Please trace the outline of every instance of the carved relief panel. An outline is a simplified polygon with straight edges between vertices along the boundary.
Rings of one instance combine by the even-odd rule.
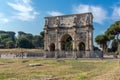
[[[79,39],[82,39],[84,42],[86,39],[86,32],[80,32],[79,35]]]
[[[80,32],[78,33],[77,34],[77,38],[76,36],[77,40],[82,41],[86,41],[86,32]]]
[[[56,40],[56,35],[54,31],[50,31],[48,32],[49,38],[49,40],[53,42],[57,41]]]

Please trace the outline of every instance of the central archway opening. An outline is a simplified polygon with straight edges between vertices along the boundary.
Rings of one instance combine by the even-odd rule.
[[[73,50],[73,46],[72,41],[73,41],[72,37],[68,34],[67,34],[63,35],[63,37],[61,39],[61,50],[66,51],[72,51]]]

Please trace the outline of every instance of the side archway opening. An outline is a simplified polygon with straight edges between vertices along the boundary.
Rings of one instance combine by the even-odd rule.
[[[82,41],[81,44],[80,42],[78,46],[79,50],[80,51],[85,51],[85,45]]]
[[[51,43],[49,47],[50,49],[50,51],[55,51],[55,44],[53,43]]]

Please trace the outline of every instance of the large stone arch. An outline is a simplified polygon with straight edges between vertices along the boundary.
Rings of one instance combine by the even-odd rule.
[[[93,30],[94,30],[93,26],[92,22],[93,24],[93,17],[92,13],[86,13],[82,14],[75,14],[69,15],[57,16],[49,17],[45,17],[45,25],[44,30],[45,34],[43,35],[45,35],[44,42],[44,50],[49,51],[47,50],[52,51],[57,51],[55,52],[59,53],[59,51],[67,50],[66,48],[65,50],[65,46],[64,42],[69,38],[67,37],[71,37],[72,41],[71,40],[72,44],[72,49],[74,53],[75,51],[79,52],[81,48],[82,49],[80,46],[83,45],[85,46],[84,51],[92,51],[93,49]],[[52,46],[52,47],[51,48],[47,46]],[[54,45],[52,44],[50,43],[54,43]],[[54,47],[54,48],[53,50],[53,46]],[[84,43],[81,43],[82,42]]]

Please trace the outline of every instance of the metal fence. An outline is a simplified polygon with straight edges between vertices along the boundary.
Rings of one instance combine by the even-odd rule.
[[[103,53],[100,51],[47,51],[43,52],[39,52],[35,53],[36,52],[31,52],[17,53],[4,53],[0,55],[1,58],[27,58],[32,57],[47,58],[102,58],[103,57]]]
[[[102,58],[103,57],[103,53],[100,51],[55,51],[51,52],[47,51],[45,53],[45,57],[48,58]]]

